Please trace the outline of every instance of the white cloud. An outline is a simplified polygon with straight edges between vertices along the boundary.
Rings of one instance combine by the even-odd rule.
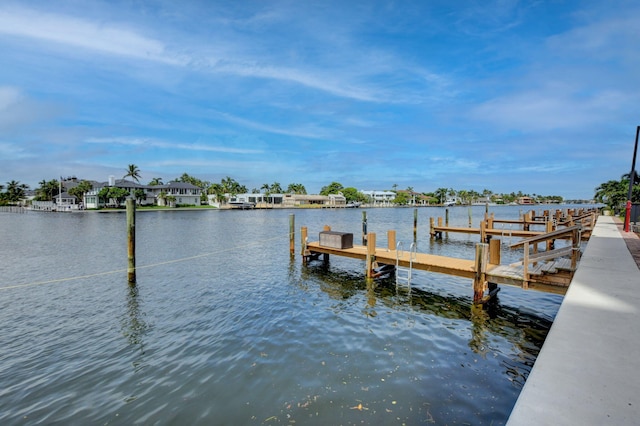
[[[108,54],[125,56],[162,62],[170,64],[183,64],[184,60],[168,54],[163,43],[157,40],[142,35],[132,30],[111,24],[101,23],[69,16],[43,12],[28,9],[4,7],[0,9],[0,33],[83,48]]]
[[[89,138],[85,141],[92,144],[121,145],[138,146],[148,148],[155,148],[168,149],[176,151],[181,150],[192,151],[215,152],[238,154],[261,154],[263,150],[239,148],[235,148],[226,146],[210,145],[199,143],[193,144],[169,142],[148,138],[125,137],[95,138]]]

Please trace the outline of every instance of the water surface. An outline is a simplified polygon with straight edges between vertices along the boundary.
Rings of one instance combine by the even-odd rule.
[[[504,424],[533,364],[562,299],[558,296],[503,287],[497,305],[485,310],[472,308],[471,280],[415,271],[412,291],[397,289],[392,279],[368,284],[364,277],[364,262],[333,256],[327,266],[319,262],[303,267],[299,256],[289,258],[289,214],[295,213],[297,252],[300,226],[307,226],[312,241],[325,223],[336,230],[354,233],[354,240],[360,243],[362,210],[173,211],[137,212],[137,286],[128,286],[125,214],[92,212],[61,214],[30,212],[26,214],[0,213],[0,322],[0,423],[5,424],[415,424]],[[421,208],[418,215],[418,251],[473,259],[478,236],[451,234],[442,241],[429,240],[429,216],[444,216],[443,208]],[[368,231],[378,233],[378,245],[386,246],[386,230],[393,228],[407,245],[413,240],[413,209],[368,209]],[[450,208],[451,225],[467,225],[469,208]],[[516,218],[521,211],[518,207],[496,207],[496,218]],[[503,244],[503,263],[519,257]],[[485,207],[471,209],[474,225],[481,219]]]

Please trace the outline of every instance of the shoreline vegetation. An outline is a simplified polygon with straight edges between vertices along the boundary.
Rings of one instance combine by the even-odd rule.
[[[335,181],[321,188],[319,195],[326,196],[338,194],[344,197],[347,206],[307,204],[292,206],[285,206],[274,203],[257,203],[250,208],[260,209],[305,208],[382,207],[405,207],[497,205],[520,205],[524,206],[574,204],[605,204],[613,208],[619,200],[618,193],[624,184],[624,175],[620,182],[609,181],[594,189],[594,197],[590,199],[565,200],[562,196],[554,195],[529,194],[524,192],[496,193],[488,189],[480,191],[440,187],[430,192],[419,192],[410,187],[399,189],[397,184],[391,185],[391,189],[359,190],[354,187],[346,187]],[[138,199],[146,197],[144,188],[162,188],[157,185],[165,185],[161,178],[154,177],[145,185],[140,183],[141,178],[140,171],[135,164],[129,164],[122,180],[130,177],[131,188],[127,189],[112,186],[113,175],[109,177],[109,184],[72,177],[40,181],[38,188],[31,190],[28,185],[13,180],[0,185],[0,206],[29,206],[32,201],[55,201],[61,194],[79,200],[76,204],[82,204],[85,195],[90,192],[100,190],[98,196],[104,205],[110,200],[116,200],[115,204],[123,205],[125,198],[132,196]],[[228,176],[222,179],[218,183],[205,181],[185,173],[178,178],[174,179],[168,183],[178,182],[191,185],[200,191],[200,204],[176,204],[173,196],[161,192],[160,199],[149,205],[138,202],[137,209],[141,211],[150,210],[197,209],[243,209],[232,205],[229,200],[240,194],[251,194],[262,195],[265,199],[272,196],[289,194],[308,195],[304,185],[300,183],[291,183],[285,187],[278,182],[266,183],[259,188],[250,189]],[[97,210],[118,212],[119,208],[101,207]],[[384,203],[380,203],[374,195],[385,194]]]

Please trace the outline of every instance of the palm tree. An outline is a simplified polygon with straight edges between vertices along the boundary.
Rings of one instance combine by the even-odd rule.
[[[154,177],[149,183],[150,186],[154,186],[163,185],[162,178],[156,177]]]
[[[441,205],[442,204],[443,204],[448,192],[447,188],[439,188],[435,191],[434,192],[434,197],[438,199]]]
[[[24,192],[29,188],[27,184],[22,184],[18,181],[13,180],[7,183],[7,194],[6,196],[8,201],[12,202],[16,202],[20,200],[24,196]]]
[[[130,177],[135,181],[138,182],[141,177],[139,168],[134,164],[129,164],[128,167],[127,172],[123,177],[123,179]]]

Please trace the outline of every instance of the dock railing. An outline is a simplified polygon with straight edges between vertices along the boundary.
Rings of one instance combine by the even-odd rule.
[[[571,270],[575,271],[580,255],[580,248],[582,225],[578,224],[566,228],[558,229],[549,233],[524,239],[510,245],[511,248],[523,246],[524,255],[522,261],[511,265],[523,263],[523,288],[527,288],[531,271],[528,264],[534,264],[567,256],[570,256],[570,266]],[[538,252],[538,244],[542,243],[546,243],[547,247],[554,246],[551,243],[556,239],[571,239],[571,244],[565,247]],[[533,247],[533,252],[530,251]]]

